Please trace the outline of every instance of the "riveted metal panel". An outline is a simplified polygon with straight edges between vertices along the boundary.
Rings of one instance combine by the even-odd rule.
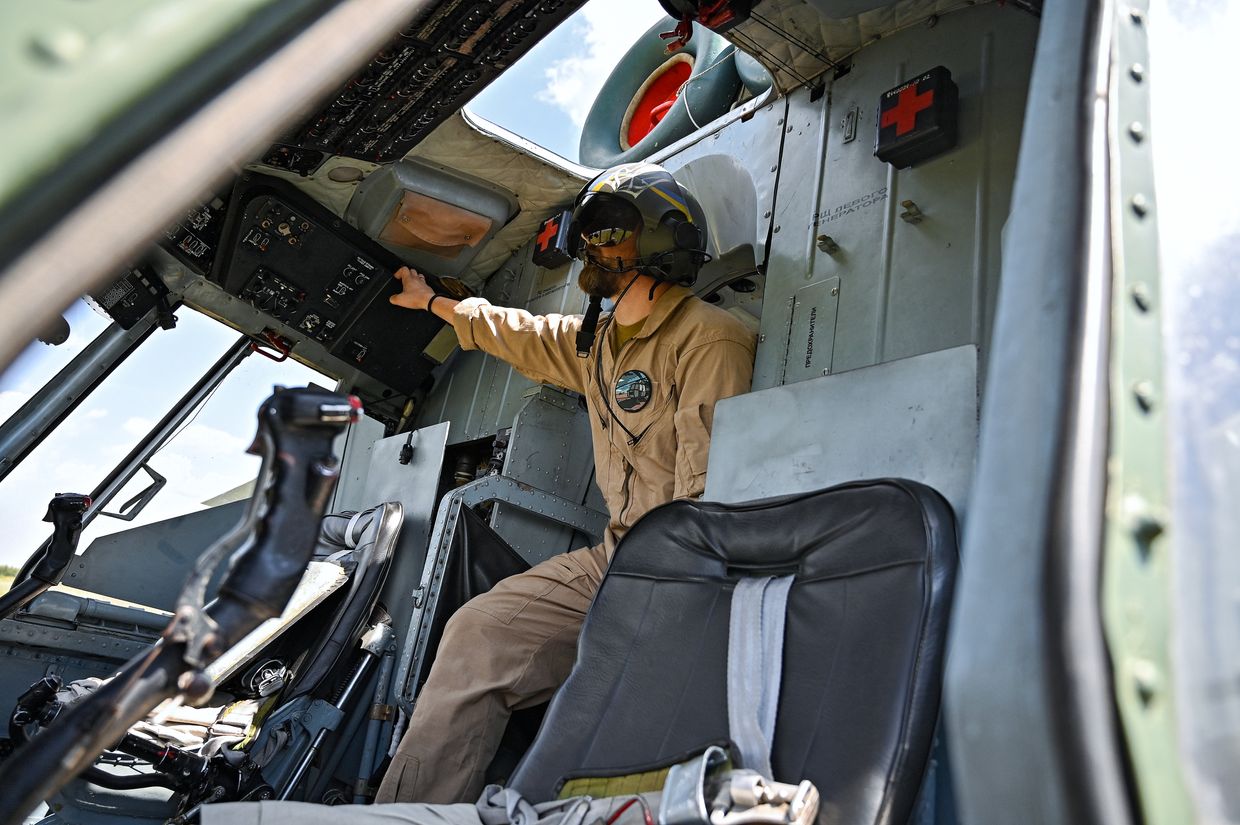
[[[515,420],[503,470],[504,476],[575,503],[581,503],[586,495],[593,469],[591,437],[587,413],[579,404],[576,397],[548,387],[540,387],[537,393],[531,396]],[[502,502],[497,502],[491,516],[491,526],[524,558],[533,565],[551,556],[600,540],[601,536],[586,537],[572,528]]]
[[[1169,421],[1163,400],[1167,395],[1163,359],[1161,287],[1153,158],[1151,151],[1149,83],[1131,68],[1151,65],[1146,19],[1147,1],[1135,0],[1113,9],[1108,76],[1108,145],[1111,173],[1110,223],[1113,279],[1110,313],[1110,440],[1102,592],[1104,625],[1113,673],[1115,696],[1143,821],[1149,825],[1170,825],[1193,820],[1194,808],[1184,774],[1176,710],[1172,588],[1175,525],[1168,517],[1171,490],[1166,449]]]
[[[859,51],[848,73],[831,82],[828,93],[815,101],[807,90],[790,95],[766,286],[766,304],[754,388],[772,387],[781,380],[788,318],[771,313],[801,288],[829,277],[841,278],[832,370],[838,372],[968,343],[984,346],[990,333],[999,271],[1000,235],[1007,216],[1037,25],[1035,18],[1015,10],[983,7],[942,17],[933,28],[908,28]],[[955,149],[905,170],[897,170],[873,157],[876,110],[881,93],[935,65],[946,65],[960,89],[959,143]]]
[[[669,155],[658,154],[652,159],[661,163],[692,191],[702,206],[707,219],[707,250],[713,258],[702,267],[695,288],[700,295],[708,295],[736,275],[750,272],[765,259],[774,202],[786,104],[783,99],[755,107],[748,117],[732,120],[722,127]]]

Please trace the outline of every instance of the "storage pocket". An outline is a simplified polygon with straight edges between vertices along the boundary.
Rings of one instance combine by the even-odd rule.
[[[699,404],[678,409],[674,416],[677,444],[674,498],[693,498],[701,495],[704,489],[709,449],[710,434],[705,405]]]

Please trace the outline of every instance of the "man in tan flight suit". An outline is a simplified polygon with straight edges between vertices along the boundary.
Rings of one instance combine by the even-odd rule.
[[[740,321],[673,282],[691,282],[705,256],[705,224],[696,200],[661,167],[642,163],[610,169],[588,184],[577,200],[573,221],[583,241],[586,264],[579,281],[588,295],[615,301],[613,312],[602,317],[589,356],[578,356],[583,316],[533,315],[521,309],[494,307],[481,297],[458,301],[435,294],[421,275],[404,267],[396,273],[404,289],[391,302],[411,309],[431,311],[454,327],[463,349],[479,349],[505,361],[530,378],[582,393],[589,409],[598,482],[611,516],[603,544],[555,556],[470,601],[451,618],[403,739],[379,790],[377,802],[474,802],[483,790],[485,773],[513,711],[546,702],[566,678],[574,662],[579,629],[620,537],[647,511],[674,498],[696,498],[703,493],[714,402],[750,389],[755,338]]]

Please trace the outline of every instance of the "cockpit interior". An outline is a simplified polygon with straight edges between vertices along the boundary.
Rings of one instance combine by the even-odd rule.
[[[1168,655],[1156,632],[1129,632],[1117,566],[1099,561],[1111,541],[1152,542],[1159,531],[1125,533],[1105,502],[1158,501],[1117,466],[1137,466],[1164,423],[1140,373],[1159,307],[1136,263],[1157,253],[1142,228],[1139,170],[1153,163],[1116,123],[1147,119],[1137,67],[1147,63],[1138,5],[1009,0],[660,0],[667,14],[626,50],[591,104],[576,157],[564,158],[470,111],[466,104],[587,5],[583,0],[251,3],[182,18],[153,2],[80,20],[85,46],[48,36],[38,59],[72,67],[123,33],[134,41],[196,30],[197,58],[159,64],[111,121],[100,115],[89,150],[63,150],[58,184],[29,188],[0,205],[0,290],[43,278],[50,305],[83,293],[47,273],[75,271],[87,231],[100,266],[84,293],[109,325],[0,426],[0,482],[137,350],[164,347],[188,315],[209,317],[235,339],[175,402],[146,416],[149,429],[106,475],[51,501],[52,533],[0,597],[0,708],[11,720],[0,746],[0,798],[69,708],[118,683],[117,671],[192,626],[230,573],[228,553],[273,540],[264,476],[192,511],[76,541],[96,515],[133,520],[165,487],[157,455],[243,363],[260,359],[309,367],[337,473],[306,544],[309,563],[283,607],[226,650],[195,649],[210,689],[192,679],[69,772],[55,762],[44,794],[0,807],[0,823],[196,822],[215,803],[282,799],[348,807],[372,802],[454,610],[499,581],[556,555],[600,541],[609,516],[594,477],[589,414],[576,392],[537,382],[485,352],[461,349],[455,329],[430,313],[393,306],[401,266],[420,271],[439,295],[565,315],[587,310],[566,228],[575,196],[599,170],[634,160],[659,163],[695,194],[706,216],[707,257],[692,290],[742,323],[757,343],[751,390],[716,406],[702,503],[676,502],[648,517],[621,547],[579,646],[577,671],[551,705],[517,710],[487,776],[541,803],[588,778],[666,762],[692,745],[727,739],[728,598],[753,569],[793,571],[773,755],[776,780],[818,786],[817,824],[940,825],[1003,821],[1153,823],[1188,797],[1153,783],[1168,720],[1152,716]],[[304,422],[288,394],[265,403],[252,450],[277,470]],[[58,336],[59,325],[2,297],[27,335],[3,353]],[[1124,408],[1107,387],[1137,387]]]

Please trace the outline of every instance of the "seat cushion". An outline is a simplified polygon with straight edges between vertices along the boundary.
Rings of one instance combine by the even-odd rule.
[[[726,668],[731,593],[741,576],[796,574],[788,599],[779,710],[771,755],[776,781],[813,780],[822,795],[820,823],[901,823],[907,820],[924,774],[938,713],[943,654],[957,555],[954,517],[945,500],[928,487],[899,479],[849,483],[813,493],[739,504],[675,501],[652,511],[624,537],[584,625],[575,668],[553,700],[539,735],[509,784],[534,802],[552,799],[565,776],[630,774],[683,757],[709,743],[728,739]]]

